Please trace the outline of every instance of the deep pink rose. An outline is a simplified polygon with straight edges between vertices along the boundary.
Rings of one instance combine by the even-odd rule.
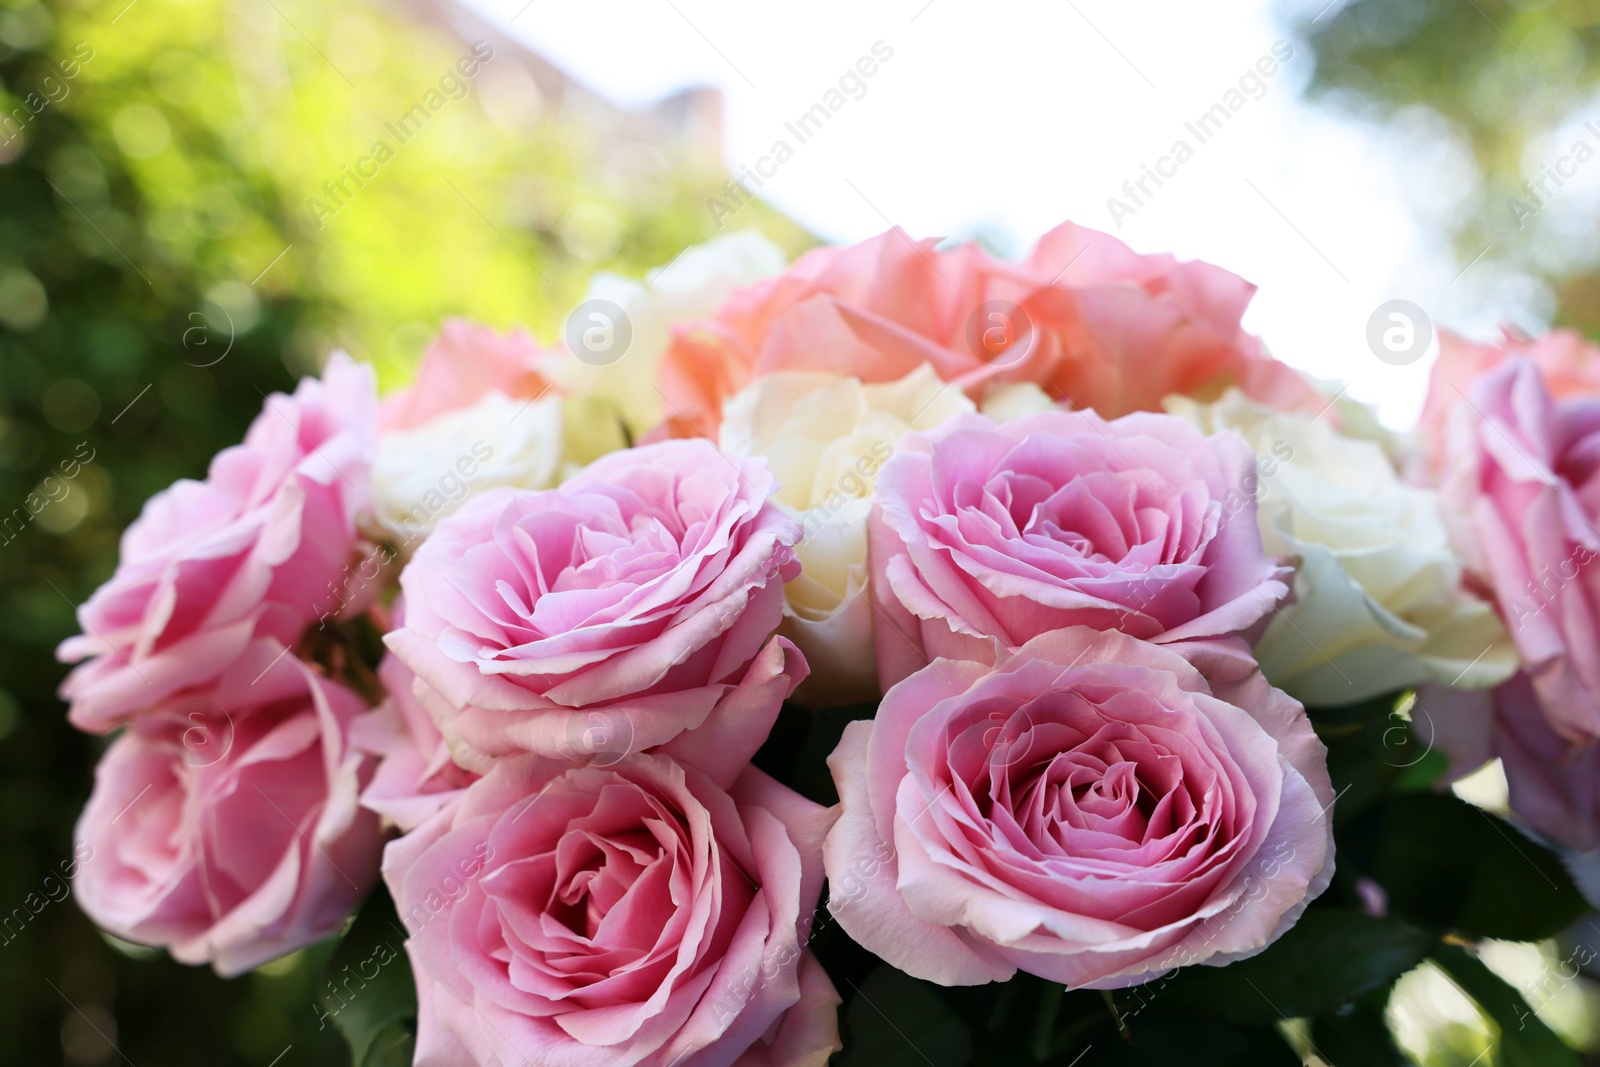
[[[1288,593],[1287,570],[1264,554],[1255,514],[1256,458],[1243,440],[1228,432],[1206,437],[1176,416],[1139,413],[1108,422],[1094,412],[1037,413],[1001,425],[978,415],[958,416],[928,434],[905,434],[878,476],[869,550],[873,596],[883,614],[875,634],[880,682],[886,688],[939,656],[994,663],[996,656],[1048,631],[1082,624],[1164,643],[1241,634],[1266,617]]]
[[[1535,363],[1513,358],[1469,383],[1463,392],[1469,401],[1451,410],[1441,500],[1453,542],[1474,578],[1486,585],[1511,635],[1552,729],[1575,744],[1600,737],[1600,570],[1592,565],[1600,550],[1596,521],[1600,508],[1600,397],[1553,398]]]
[[[76,829],[80,853],[87,853],[73,884],[83,910],[98,926],[128,941],[165,947],[185,963],[211,962],[220,974],[233,975],[335,934],[376,881],[383,837],[377,815],[360,807],[357,796],[371,773],[371,759],[349,747],[346,731],[365,705],[352,691],[321,676],[270,639],[256,642],[222,674],[214,693],[183,698],[139,719],[111,744],[97,768],[95,787]]]
[[[489,328],[461,319],[445,320],[439,338],[428,348],[412,382],[384,398],[379,413],[383,431],[412,429],[448,412],[471,406],[492,390],[513,398],[536,398],[549,388],[534,367],[547,354],[525,331],[519,329],[502,336]]]
[[[938,660],[888,691],[874,720],[850,723],[830,760],[843,810],[825,845],[831,911],[854,940],[910,975],[951,986],[1006,980],[1017,968],[1072,987],[1121,988],[1180,965],[1226,963],[1258,952],[1282,934],[1332,879],[1334,838],[1326,811],[1334,800],[1324,753],[1299,703],[1265,683],[1239,641],[1190,647],[1211,680],[1176,651],[1121,634],[1077,628],[1035,638],[997,670],[964,661]]]
[[[804,943],[822,884],[821,843],[833,815],[750,767],[726,790],[704,774],[656,754],[634,754],[609,767],[581,767],[532,755],[503,760],[451,807],[386,849],[383,871],[411,937],[407,944],[419,990],[417,1067],[535,1063],[552,1067],[822,1065],[839,1045],[833,986]]]
[[[60,687],[74,726],[102,733],[183,689],[212,683],[258,637],[293,645],[309,623],[342,607],[338,590],[357,550],[356,515],[370,503],[370,466],[376,447],[374,380],[370,368],[336,352],[320,380],[303,379],[292,397],[273,394],[241,443],[215,456],[203,483],[184,479],[152,497],[123,535],[117,572],[77,611],[83,633],[62,643],[57,653],[65,662],[84,660]]]
[[[768,500],[773,480],[761,460],[737,460],[700,440],[664,442],[610,454],[552,491],[491,490],[442,522],[402,573],[407,618],[385,642],[418,676],[416,688],[461,764],[485,772],[493,758],[521,751],[602,761],[672,742],[676,757],[701,767],[733,750],[754,751],[770,730],[782,701],[807,674],[803,658],[787,639],[770,638],[782,614],[782,582],[799,572],[792,549],[801,529]]]
[[[1164,397],[1177,392],[1209,399],[1234,384],[1262,402],[1315,410],[1325,405],[1303,377],[1265,353],[1260,342],[1239,327],[1255,287],[1221,268],[1162,255],[1141,256],[1110,235],[1066,223],[1047,233],[1022,262],[998,261],[973,243],[941,251],[934,240],[914,241],[897,228],[854,246],[813,249],[782,274],[735,292],[711,319],[679,325],[660,366],[661,390],[669,402],[669,429],[677,436],[717,435],[723,403],[754,377],[780,370],[827,371],[877,383],[902,378],[924,363],[977,398],[990,382],[1032,381],[1059,398],[1113,417],[1137,410],[1159,410]]]

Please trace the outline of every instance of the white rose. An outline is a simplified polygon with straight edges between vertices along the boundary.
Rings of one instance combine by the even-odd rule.
[[[824,373],[782,372],[761,376],[726,403],[720,445],[733,455],[765,457],[780,485],[775,500],[802,523],[803,537],[796,549],[803,568],[800,577],[786,585],[785,618],[779,631],[800,646],[813,670],[796,697],[819,707],[876,699],[878,692],[873,646],[873,611],[863,590],[867,577],[867,522],[875,478],[905,431],[931,429],[957,413],[974,410],[971,400],[925,365],[898,381],[876,384]]]
[[[1342,435],[1326,421],[1266,407],[1232,389],[1215,403],[1201,404],[1183,397],[1168,397],[1166,407],[1208,433],[1233,429],[1257,452],[1257,486],[1239,486],[1242,500],[1254,491],[1264,546],[1269,554],[1297,556],[1296,601],[1276,612],[1254,651],[1267,679],[1310,706],[1342,706],[1430,680],[1469,689],[1496,685],[1516,670],[1515,652],[1490,605],[1462,590],[1462,561],[1449,547],[1435,492],[1405,484],[1378,442]]]
[[[382,434],[373,473],[375,511],[379,521],[407,554],[443,519],[474,495],[492,487],[511,486],[534,489],[550,487],[557,480],[562,454],[563,422],[562,399],[553,393],[530,402],[491,391],[471,406],[447,412],[413,428]]]
[[[994,383],[984,391],[979,407],[980,413],[999,422],[1008,422],[1021,417],[1043,411],[1054,410],[1061,406],[1036,384],[1029,382]]]
[[[670,344],[672,326],[713,314],[735,287],[750,284],[783,271],[787,260],[782,250],[755,231],[737,231],[686,250],[670,264],[651,273],[643,282],[604,272],[593,278],[585,300],[606,299],[622,308],[631,326],[631,341],[620,359],[600,367],[588,364],[567,353],[545,357],[540,372],[572,394],[602,398],[614,408],[635,439],[654,428],[664,417],[662,396],[655,387],[657,363]]]

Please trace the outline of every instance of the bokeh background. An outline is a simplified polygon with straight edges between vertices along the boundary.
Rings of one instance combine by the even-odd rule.
[[[148,496],[237,440],[263,400],[342,347],[398,381],[447,315],[528,327],[548,341],[597,270],[639,274],[725,228],[757,227],[793,254],[817,240],[855,240],[897,222],[917,235],[972,236],[1012,252],[1064,217],[1115,232],[1143,252],[1169,249],[1219,262],[1263,285],[1248,322],[1286,360],[1349,386],[1396,427],[1413,418],[1427,364],[1389,368],[1365,347],[1366,317],[1384,299],[1414,299],[1439,323],[1482,336],[1504,321],[1535,332],[1557,322],[1600,332],[1600,160],[1562,165],[1563,181],[1532,188],[1582,141],[1600,151],[1600,4],[1576,0],[1287,0],[1209,4],[962,4],[955,0],[897,0],[869,13],[831,2],[757,14],[747,5],[668,0],[557,6],[547,0],[318,4],[305,0],[0,0],[0,822],[0,1064],[345,1064],[345,1047],[312,1005],[326,949],[309,949],[232,982],[99,935],[59,887],[99,743],[66,727],[53,646],[74,631],[72,609],[113,569],[118,535]],[[896,58],[754,200],[724,220],[706,204],[876,41],[889,42]],[[1279,40],[1294,56],[1162,192],[1118,224],[1107,202]],[[1486,1025],[1441,977],[1420,972],[1403,982],[1402,1036],[1422,1063],[1465,1067],[1486,1050]],[[404,145],[387,132],[480,39],[494,57]],[[1598,1045],[1594,987],[1580,979],[1532,1001],[1572,1041]],[[1525,988],[1556,965],[1563,950],[1505,947],[1491,962]],[[327,191],[383,137],[396,149],[374,177],[334,199]],[[65,460],[89,457],[74,479],[46,483]]]

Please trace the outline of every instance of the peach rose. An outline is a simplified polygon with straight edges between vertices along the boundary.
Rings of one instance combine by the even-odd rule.
[[[1108,235],[1067,223],[1046,234],[1022,262],[1001,262],[971,243],[947,251],[895,229],[853,247],[813,249],[778,277],[736,291],[711,318],[681,325],[660,365],[660,387],[668,402],[666,433],[717,436],[724,402],[754,377],[782,370],[821,371],[876,382],[899,380],[925,363],[978,399],[991,383],[1031,381],[1073,404],[1113,418],[1136,410],[1154,410],[1172,392],[1212,397],[1231,384],[1260,400],[1283,406],[1321,407],[1323,402],[1303,378],[1271,357],[1238,324],[1254,288],[1237,276],[1203,262],[1180,262],[1170,256],[1141,256]]]

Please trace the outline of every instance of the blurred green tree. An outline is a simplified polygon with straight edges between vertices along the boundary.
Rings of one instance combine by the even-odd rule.
[[[468,80],[457,65],[472,45],[376,9],[281,0],[76,3],[0,0],[0,858],[0,1030],[7,1063],[343,1063],[349,1057],[332,1027],[320,1030],[313,992],[327,948],[309,949],[233,982],[102,937],[67,898],[61,873],[72,856],[71,833],[102,741],[73,732],[54,693],[63,674],[52,649],[75,629],[73,609],[114,567],[118,536],[149,495],[180,477],[202,477],[211,454],[238,440],[267,392],[288,388],[337,345],[374,362],[389,383],[404,373],[445,315],[466,315],[501,327],[525,323],[548,340],[597,268],[638,274],[715,232],[702,202],[726,177],[703,139],[669,137],[670,125],[616,112],[571,86],[564,98],[540,87],[527,59],[503,48]],[[746,218],[795,251],[809,239],[796,227],[759,205]],[[393,158],[374,160],[377,140],[390,144]]]
[[[1600,5],[1588,0],[1332,0],[1290,0],[1282,5],[1292,26],[1307,39],[1317,64],[1308,96],[1391,128],[1420,173],[1416,199],[1425,217],[1453,241],[1460,267],[1503,276],[1514,297],[1541,316],[1594,333],[1600,332],[1600,250],[1595,224],[1600,202]]]

